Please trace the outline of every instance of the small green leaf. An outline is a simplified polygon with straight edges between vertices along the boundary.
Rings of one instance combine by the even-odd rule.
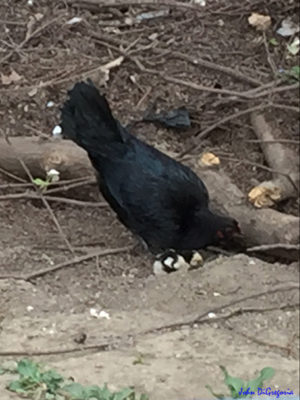
[[[91,386],[89,386],[85,387],[85,391],[86,393],[87,399],[108,400],[114,400],[113,395],[106,385],[100,388],[99,386],[93,385]]]
[[[260,375],[263,380],[267,380],[272,378],[275,374],[275,370],[271,367],[266,367],[261,370]]]
[[[41,374],[41,381],[46,384],[48,392],[49,392],[53,394],[59,389],[64,380],[62,376],[55,371],[53,370],[49,370]]]
[[[299,81],[300,79],[300,66],[293,66],[290,70],[288,74],[295,79]]]
[[[273,368],[269,367],[265,367],[265,368],[261,370],[260,375],[256,378],[252,380],[249,381],[246,385],[246,387],[250,387],[251,390],[255,392],[256,392],[259,387],[263,387],[264,381],[267,380],[271,379],[274,375],[275,374],[275,370]]]
[[[57,395],[55,394],[46,393],[45,396],[45,400],[58,400]]]
[[[146,394],[142,394],[140,397],[140,400],[149,400],[149,398]]]
[[[73,383],[70,384],[63,387],[62,390],[67,393],[71,396],[71,399],[78,400],[86,400],[88,399],[87,394],[85,389],[81,384],[73,382]]]
[[[33,182],[38,186],[44,186],[48,183],[44,180],[39,178],[35,178],[34,180],[33,178]]]
[[[239,378],[233,377],[229,375],[225,367],[221,366],[220,367],[224,374],[224,381],[225,383],[228,387],[231,393],[231,395],[233,398],[237,398],[238,395],[239,397],[239,393],[241,390],[241,388],[245,387],[245,384],[243,380]]]
[[[269,41],[270,44],[274,46],[278,46],[279,43],[278,42],[276,39],[277,38],[271,38]]]
[[[131,396],[135,394],[135,392],[134,390],[129,388],[126,388],[121,391],[122,392],[116,393],[115,392],[114,400],[126,400]]]
[[[17,372],[24,378],[30,378],[34,381],[39,383],[41,376],[38,365],[32,361],[24,359],[18,363],[17,368]]]
[[[14,381],[13,381],[7,386],[8,390],[13,391],[11,392],[22,393],[26,393],[26,390],[24,389],[22,384],[21,381],[17,380],[16,380]]]
[[[74,382],[70,379],[65,382],[63,377],[54,370],[48,370],[44,372],[40,372],[41,366],[38,364],[29,360],[23,359],[16,364],[17,366],[16,372],[19,372],[19,379],[11,382],[7,387],[11,391],[21,394],[28,398],[51,400],[139,400],[149,400],[147,395],[137,396],[133,388],[125,388],[115,393],[111,392],[108,388],[106,384],[102,387],[94,385],[85,387],[83,385]],[[6,371],[3,367],[1,371]]]
[[[220,399],[220,400],[225,398],[226,397],[222,394],[216,394],[213,390],[210,385],[205,385],[205,386],[215,398]]]

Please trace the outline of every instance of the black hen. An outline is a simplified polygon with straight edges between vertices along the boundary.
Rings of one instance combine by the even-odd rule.
[[[101,192],[112,208],[117,214],[120,221],[135,234],[142,238],[153,252],[169,249],[182,250],[200,249],[227,239],[239,231],[238,223],[234,219],[217,215],[209,211],[209,198],[207,190],[204,184],[192,170],[138,139],[127,131],[113,116],[106,100],[91,83],[79,82],[69,93],[69,99],[62,108],[62,126],[64,136],[70,139],[86,150],[94,168],[98,174],[98,179]]]

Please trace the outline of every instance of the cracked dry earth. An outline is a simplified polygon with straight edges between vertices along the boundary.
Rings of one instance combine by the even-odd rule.
[[[299,320],[298,311],[299,293],[295,287],[298,280],[298,265],[271,264],[243,255],[236,255],[230,258],[221,257],[208,263],[201,269],[188,272],[179,272],[158,278],[151,275],[139,277],[133,273],[107,278],[105,286],[99,286],[99,291],[94,293],[94,301],[89,300],[91,288],[79,284],[72,298],[68,292],[71,284],[70,276],[82,272],[83,267],[79,266],[60,272],[61,290],[52,290],[56,281],[54,276],[45,283],[36,285],[20,281],[0,280],[1,316],[0,334],[1,352],[41,352],[45,355],[32,357],[55,368],[65,376],[71,376],[83,384],[102,384],[106,381],[112,390],[133,384],[138,391],[148,393],[151,399],[158,400],[212,398],[204,385],[209,384],[218,393],[226,392],[219,365],[225,365],[232,375],[250,379],[264,366],[272,366],[277,372],[269,384],[274,388],[291,389],[298,395],[299,369],[298,358]],[[15,399],[16,396],[4,390],[6,384],[11,377],[3,374],[0,378],[1,400]],[[90,306],[109,312],[111,319],[95,319],[90,316]],[[84,345],[76,344],[75,339],[83,333],[88,336]],[[258,293],[263,293],[252,299],[245,299],[231,305],[235,301]],[[111,344],[106,350],[91,348],[102,344]],[[70,353],[52,354],[65,349],[73,349]],[[95,272],[91,271],[90,280],[96,279]],[[166,330],[161,327],[172,324],[173,328]],[[0,362],[11,358],[7,355],[0,358]],[[208,318],[209,312],[214,312],[215,318]],[[183,321],[191,323],[180,327]],[[225,306],[221,311],[215,307]],[[89,275],[88,266],[84,274]]]

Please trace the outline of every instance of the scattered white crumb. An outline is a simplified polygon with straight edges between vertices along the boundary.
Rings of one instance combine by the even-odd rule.
[[[56,125],[53,129],[52,131],[52,135],[56,137],[61,135],[62,131],[62,129],[60,125]]]
[[[254,260],[250,260],[249,263],[249,265],[255,265],[256,264]]]
[[[70,25],[78,23],[82,21],[82,18],[80,17],[73,17],[73,18],[67,21],[66,24]]]
[[[99,319],[101,318],[110,319],[110,317],[109,313],[103,310],[99,311],[97,309],[93,308],[91,308],[90,311],[90,315],[95,318]]]
[[[212,312],[208,313],[208,318],[216,318],[216,314]]]
[[[218,292],[214,292],[213,295],[213,296],[217,297],[222,295]]]
[[[34,310],[34,307],[29,305],[29,306],[26,307],[27,311],[30,312]]]
[[[194,0],[194,3],[204,7],[205,5],[206,7],[206,0]]]
[[[49,108],[53,107],[55,104],[53,101],[48,101],[46,106]]]
[[[110,319],[110,317],[109,313],[103,310],[101,312],[100,310],[99,317],[100,318]]]
[[[158,33],[154,33],[152,34],[147,38],[152,41],[153,41],[157,39],[158,35]]]
[[[28,0],[27,3],[28,6],[33,6],[33,0]]]

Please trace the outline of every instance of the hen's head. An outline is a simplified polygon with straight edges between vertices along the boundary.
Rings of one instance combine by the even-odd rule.
[[[193,234],[196,239],[197,235],[200,246],[197,248],[205,247],[211,245],[225,245],[231,242],[238,242],[240,238],[242,238],[241,230],[238,222],[233,218],[225,216],[218,215],[207,209],[202,211],[196,215],[194,227],[197,227]]]
[[[222,217],[220,216],[215,226],[215,236],[214,238],[216,242],[221,243],[226,243],[236,238],[238,238],[242,236],[241,229],[238,222],[234,219],[229,217]]]

